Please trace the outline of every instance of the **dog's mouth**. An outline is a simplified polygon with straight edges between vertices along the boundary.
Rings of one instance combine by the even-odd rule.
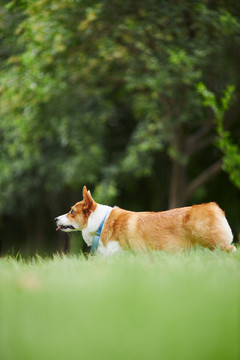
[[[70,225],[63,225],[65,226],[61,225],[57,227],[56,231],[60,230],[64,230],[69,229],[74,230],[75,229],[74,226]]]

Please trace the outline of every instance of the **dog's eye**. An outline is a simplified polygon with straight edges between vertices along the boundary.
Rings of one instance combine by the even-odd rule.
[[[72,208],[71,213],[72,216],[75,212]]]

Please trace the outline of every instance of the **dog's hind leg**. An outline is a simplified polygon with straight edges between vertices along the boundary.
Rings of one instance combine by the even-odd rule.
[[[230,246],[225,246],[221,247],[221,249],[229,253],[232,253],[237,251],[237,248],[233,245],[228,245]]]

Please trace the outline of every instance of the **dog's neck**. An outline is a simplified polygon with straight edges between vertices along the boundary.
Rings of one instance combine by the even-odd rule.
[[[110,213],[113,208],[109,206],[105,205],[97,204],[97,208],[90,214],[87,225],[82,231],[82,235],[84,240],[87,244],[88,246],[92,246],[94,236],[100,225],[107,213],[107,216],[105,220],[107,219]]]

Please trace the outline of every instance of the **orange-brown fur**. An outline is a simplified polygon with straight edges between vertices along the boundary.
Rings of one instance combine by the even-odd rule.
[[[222,210],[214,203],[198,205],[187,207],[161,212],[139,212],[137,213],[116,208],[111,213],[105,225],[101,236],[101,240],[105,246],[112,239],[119,241],[122,248],[141,249],[170,250],[185,249],[195,245],[203,246],[212,249],[218,246],[226,250],[230,250],[228,239],[224,239],[223,231],[218,228],[215,224],[218,220],[218,216],[223,214]]]
[[[114,208],[105,222],[101,235],[101,242],[105,246],[111,241],[117,241],[123,249],[144,250],[148,249],[159,250],[174,251],[180,249],[187,249],[195,245],[198,245],[212,249],[219,247],[224,250],[229,251],[233,250],[231,230],[224,216],[224,213],[215,202],[205,204],[197,205],[160,212],[135,212],[124,210],[120,208]],[[73,206],[74,213],[72,216],[70,211],[67,216],[72,217],[79,222],[82,227],[86,226],[90,213],[96,209],[97,205],[92,198],[85,186],[83,192],[84,200]]]
[[[86,187],[84,185],[83,194],[84,198],[83,201],[76,203],[71,209],[67,215],[67,216],[70,221],[73,220],[77,221],[81,227],[82,228],[84,228],[87,224],[87,222],[91,212],[92,212],[96,209],[97,205],[97,204],[92,198],[89,194]],[[73,209],[74,213],[72,214],[71,212]]]

